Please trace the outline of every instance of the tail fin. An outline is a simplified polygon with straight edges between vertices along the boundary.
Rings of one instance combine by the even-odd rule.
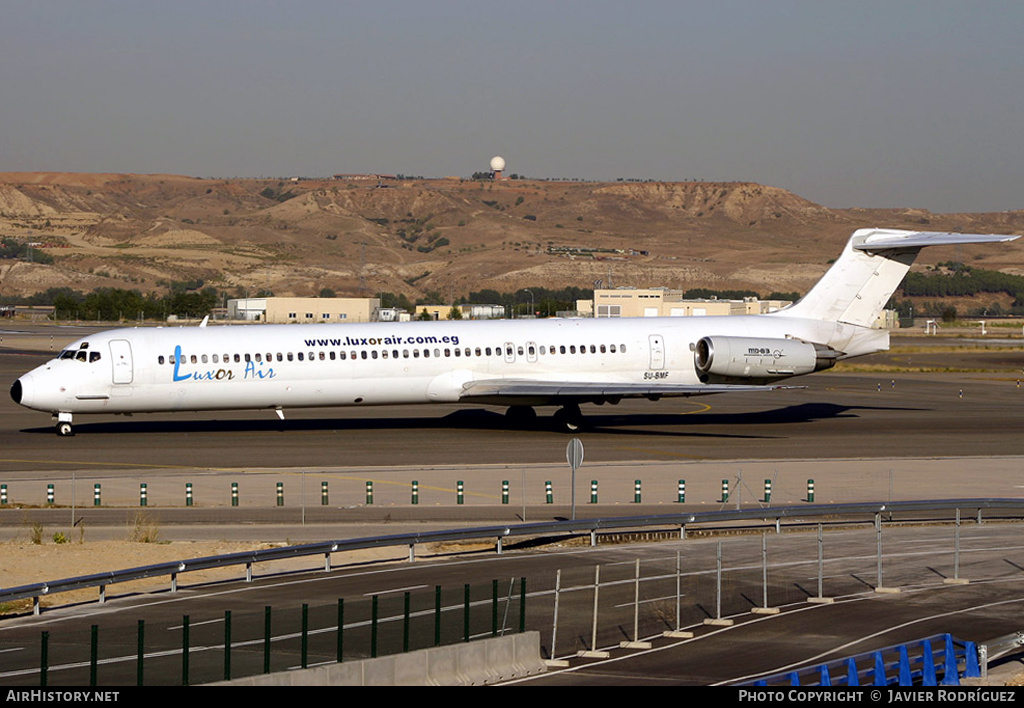
[[[799,301],[779,312],[783,316],[838,322],[866,327],[874,324],[885,305],[902,281],[921,248],[928,246],[999,242],[1015,240],[1017,236],[908,231],[888,229],[860,229],[853,234],[840,257],[813,288]]]

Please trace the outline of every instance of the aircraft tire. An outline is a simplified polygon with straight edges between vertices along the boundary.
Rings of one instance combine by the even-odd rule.
[[[525,428],[533,425],[536,420],[537,416],[535,409],[531,406],[519,405],[514,405],[509,407],[505,414],[507,419],[513,427],[520,428]]]
[[[556,428],[562,432],[571,434],[582,431],[585,427],[585,420],[578,407],[573,405],[564,407],[555,412],[554,417]]]
[[[57,436],[66,437],[74,435],[72,425],[70,422],[62,421],[57,423],[55,428]]]

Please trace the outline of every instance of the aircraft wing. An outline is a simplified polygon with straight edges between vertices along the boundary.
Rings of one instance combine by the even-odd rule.
[[[464,384],[460,399],[479,399],[506,400],[521,399],[554,401],[635,398],[648,398],[654,400],[663,397],[671,397],[775,390],[781,388],[800,388],[795,386],[731,384],[667,384],[645,383],[617,383],[599,382],[496,379],[472,381]]]

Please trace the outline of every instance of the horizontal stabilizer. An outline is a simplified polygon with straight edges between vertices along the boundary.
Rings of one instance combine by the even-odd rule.
[[[1020,237],[1013,235],[968,234],[945,232],[921,232],[885,229],[872,229],[867,234],[860,237],[855,236],[852,246],[857,250],[868,251],[909,248],[917,249],[928,246],[937,246],[1005,242],[1014,240]]]

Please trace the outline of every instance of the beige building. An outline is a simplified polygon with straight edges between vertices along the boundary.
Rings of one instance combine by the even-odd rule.
[[[459,311],[462,319],[504,319],[506,312],[504,306],[500,305],[478,304],[464,304],[460,305],[416,305],[413,319],[421,319],[425,317],[432,320],[447,320],[452,312],[453,308]]]
[[[271,297],[267,298],[228,300],[228,318],[279,324],[284,323],[355,323],[377,321],[381,301],[377,298],[300,298]]]
[[[683,300],[682,291],[662,288],[639,289],[635,288],[595,289],[592,308],[594,317],[652,317],[675,316],[709,316],[755,314],[762,314],[780,309],[790,303],[786,301],[773,300],[763,301],[753,297],[736,300],[703,299],[699,300]]]

